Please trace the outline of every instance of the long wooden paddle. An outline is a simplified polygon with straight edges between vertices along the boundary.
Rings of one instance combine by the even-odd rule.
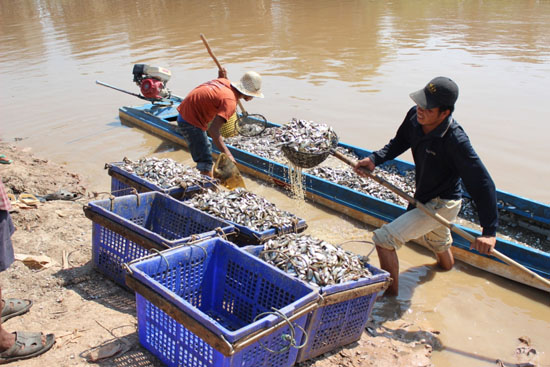
[[[208,42],[203,34],[201,32],[200,37],[204,44],[207,50],[211,57],[218,67],[220,71],[223,71],[223,68],[219,62],[217,58],[211,49]],[[237,102],[241,111],[244,115],[248,115],[247,111],[244,108],[240,100],[237,100]]]
[[[241,111],[241,116],[237,120],[235,124],[238,133],[244,136],[251,137],[259,135],[267,128],[267,120],[263,115],[259,114],[249,114],[245,109],[239,99],[236,100]],[[214,54],[210,47],[208,42],[203,34],[201,32],[200,37],[204,44],[208,52],[218,67],[220,71],[223,71],[223,68]]]
[[[475,237],[469,233],[463,230],[447,220],[447,219],[429,209],[423,204],[400,189],[366,169],[361,167],[360,170],[367,176],[388,189],[402,197],[428,215],[447,227],[455,233],[461,236],[471,243],[475,242]],[[509,265],[517,268],[542,285],[544,285],[547,290],[550,289],[550,281],[544,278],[493,248],[490,254]],[[355,162],[351,159],[333,149],[329,152],[337,158],[351,166],[355,166]]]

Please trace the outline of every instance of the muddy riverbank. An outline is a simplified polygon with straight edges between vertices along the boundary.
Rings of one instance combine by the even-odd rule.
[[[12,164],[0,166],[0,174],[8,192],[18,197],[25,193],[37,196],[46,196],[63,190],[76,195],[76,200],[52,200],[32,205],[17,203],[11,215],[17,229],[12,238],[16,254],[26,254],[27,262],[17,261],[7,270],[0,274],[0,281],[4,297],[31,298],[34,302],[31,312],[9,320],[4,325],[8,331],[23,330],[42,331],[55,334],[58,340],[52,350],[41,356],[16,363],[17,366],[85,366],[90,364],[86,358],[90,352],[104,346],[119,353],[97,363],[101,366],[161,366],[159,361],[140,346],[136,328],[135,297],[94,270],[91,260],[91,221],[84,216],[81,206],[99,196],[100,188],[90,187],[79,173],[69,172],[66,167],[43,158],[35,157],[30,150],[0,142],[0,150],[13,160]],[[421,327],[400,319],[389,321],[374,316],[358,342],[302,364],[301,366],[431,366],[431,354],[433,348],[440,348],[439,331]],[[390,302],[377,302],[373,316],[384,307],[393,307]]]

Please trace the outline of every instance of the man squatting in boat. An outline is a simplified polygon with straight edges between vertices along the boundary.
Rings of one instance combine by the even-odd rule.
[[[448,77],[435,77],[422,89],[409,95],[416,104],[411,108],[393,138],[382,148],[356,163],[355,172],[364,176],[358,168],[364,167],[371,171],[377,166],[398,156],[410,148],[414,159],[416,187],[414,198],[451,222],[456,218],[460,210],[462,200],[461,179],[477,207],[482,233],[470,247],[483,254],[489,254],[495,246],[498,221],[495,184],[483,163],[473,148],[467,135],[463,129],[452,116],[458,95],[458,85]],[[373,238],[379,258],[381,268],[389,272],[394,281],[385,294],[390,295],[398,295],[399,262],[396,251],[407,241],[422,238],[429,245],[436,255],[438,265],[445,270],[450,270],[455,262],[451,251],[452,239],[450,229],[417,208],[409,204],[407,212],[373,232]]]
[[[177,122],[181,132],[188,145],[192,158],[197,165],[197,169],[204,175],[213,176],[212,170],[213,166],[212,149],[206,132],[207,130],[217,148],[234,162],[234,158],[225,144],[220,131],[223,124],[236,112],[237,100],[241,98],[248,102],[254,97],[264,98],[261,89],[261,76],[253,71],[246,72],[238,83],[230,82],[227,78],[227,71],[219,69],[218,78],[204,83],[198,86],[189,93],[177,108],[178,112]]]

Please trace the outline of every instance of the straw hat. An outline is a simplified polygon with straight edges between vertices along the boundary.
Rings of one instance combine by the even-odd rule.
[[[231,85],[235,88],[241,93],[248,96],[263,98],[264,96],[260,89],[261,89],[261,77],[258,73],[253,71],[249,71],[244,74],[240,81],[236,83],[232,82]]]

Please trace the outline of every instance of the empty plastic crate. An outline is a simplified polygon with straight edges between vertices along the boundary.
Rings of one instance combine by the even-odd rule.
[[[123,264],[144,256],[150,253],[150,249],[161,250],[192,241],[211,237],[217,235],[232,235],[236,228],[227,222],[190,207],[168,195],[156,192],[137,194],[90,202],[84,209],[86,216],[93,221],[92,238],[92,255],[95,266],[104,274],[123,286],[125,282],[125,272]]]
[[[295,346],[302,339],[307,317],[317,305],[318,295],[316,290],[255,257],[242,251],[232,243],[219,238],[214,238],[195,245],[170,249],[131,263],[127,283],[136,293],[138,331],[141,344],[168,366],[225,366],[253,367],[270,366],[285,367],[294,365],[298,350],[290,344],[288,336],[294,332]],[[273,309],[279,310],[291,322],[292,328],[282,317],[272,314],[260,315]]]
[[[179,199],[191,196],[195,193],[202,191],[205,188],[212,187],[216,181],[205,176],[205,182],[201,185],[191,185],[185,188],[180,186],[169,188],[164,188],[133,173],[128,172],[121,168],[123,162],[115,162],[106,164],[105,168],[108,169],[108,173],[111,177],[111,193],[115,196],[124,196],[132,193],[134,188],[140,193],[152,191],[155,191],[164,193]]]
[[[152,191],[150,190],[145,190],[142,188],[135,188],[127,184],[126,184],[113,176],[111,176],[111,192],[113,196],[125,196],[134,193],[135,191],[139,192],[143,192]]]
[[[365,264],[373,276],[354,281],[350,281],[345,283],[320,287],[321,300],[317,309],[310,314],[306,327],[308,339],[303,348],[299,350],[296,362],[299,363],[337,348],[359,340],[364,330],[379,291],[386,289],[390,281],[389,273],[370,265]],[[263,250],[263,246],[247,246],[241,250],[256,256]]]

